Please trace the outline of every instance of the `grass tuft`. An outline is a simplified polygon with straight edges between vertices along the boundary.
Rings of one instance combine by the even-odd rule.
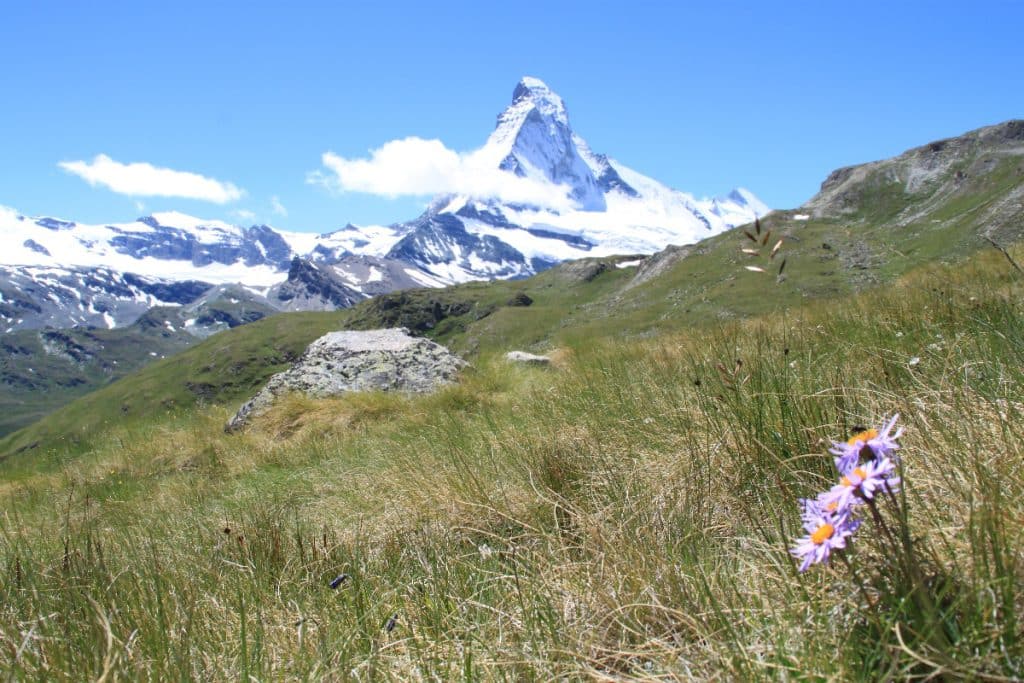
[[[1024,610],[1024,444],[1022,280],[1000,253],[991,252],[956,268],[936,266],[906,276],[892,286],[833,303],[778,310],[770,315],[624,341],[614,334],[564,339],[552,368],[510,366],[497,354],[480,353],[460,383],[427,397],[363,394],[324,400],[288,396],[241,435],[222,432],[229,408],[212,406],[155,420],[111,425],[80,452],[53,455],[22,469],[7,464],[0,536],[0,668],[8,679],[447,679],[870,680],[900,678],[1020,679],[1024,674],[1021,614]],[[947,638],[933,639],[910,612],[910,589],[884,573],[873,572],[865,585],[840,561],[800,575],[788,550],[801,528],[795,501],[824,488],[833,478],[829,443],[897,411],[902,415],[908,533],[921,547],[926,587],[938,601]],[[875,545],[860,543],[857,566],[886,566]],[[885,598],[885,610],[871,610],[867,601]]]

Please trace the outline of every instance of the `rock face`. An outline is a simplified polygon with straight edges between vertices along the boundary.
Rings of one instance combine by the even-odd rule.
[[[632,280],[627,285],[628,289],[658,277],[669,270],[678,262],[689,255],[693,250],[693,246],[683,246],[669,245],[667,248],[646,258],[640,263]]]
[[[296,257],[291,262],[287,281],[272,288],[267,297],[274,305],[284,311],[331,310],[350,307],[367,297],[362,293],[350,287],[344,282],[328,267],[319,267],[313,262]]]
[[[278,396],[296,391],[317,397],[325,397],[351,391],[394,391],[418,393],[428,392],[454,380],[466,363],[451,353],[444,347],[427,339],[411,337],[403,327],[379,330],[331,332],[314,341],[292,368],[273,376],[258,394],[242,406],[226,427],[229,432],[245,427],[250,417],[266,410]]]

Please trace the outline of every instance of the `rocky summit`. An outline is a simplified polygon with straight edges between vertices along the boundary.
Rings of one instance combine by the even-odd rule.
[[[242,406],[226,427],[229,432],[243,428],[251,417],[267,410],[278,396],[296,391],[317,397],[325,397],[353,391],[394,391],[416,393],[429,392],[454,380],[466,363],[439,344],[426,339],[412,337],[404,327],[364,331],[341,331],[328,333],[312,343],[303,355],[290,369],[272,376],[264,388]]]

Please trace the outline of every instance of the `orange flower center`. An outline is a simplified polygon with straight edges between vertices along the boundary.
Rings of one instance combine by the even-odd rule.
[[[826,523],[822,525],[811,535],[811,539],[814,544],[820,545],[833,536],[835,530],[832,524]]]
[[[859,480],[856,485],[859,485],[866,477],[866,471],[862,467],[858,467],[853,470],[852,474],[860,479]],[[844,476],[841,480],[841,485],[849,487],[855,485],[848,476]]]
[[[848,439],[847,444],[853,446],[859,442],[865,442],[878,437],[878,430],[872,428],[855,434]]]
[[[832,501],[825,506],[825,510],[829,512],[835,512],[838,508],[838,501]]]

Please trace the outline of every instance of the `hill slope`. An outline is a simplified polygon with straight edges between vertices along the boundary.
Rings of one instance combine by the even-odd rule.
[[[0,441],[0,454],[47,448],[60,442],[78,449],[78,440],[108,426],[139,420],[145,421],[168,411],[188,410],[198,405],[240,403],[250,397],[273,374],[298,357],[309,343],[327,332],[339,329],[369,329],[399,325],[451,345],[455,350],[470,354],[495,349],[506,343],[529,345],[546,339],[566,310],[597,298],[628,277],[628,272],[614,267],[615,259],[567,263],[524,282],[467,283],[443,289],[424,289],[381,295],[352,308],[326,313],[307,312],[275,315],[213,336],[166,360],[159,360],[140,371],[93,392],[44,419]],[[486,318],[519,309],[531,311],[528,325],[493,337],[481,338],[472,332]]]
[[[2,453],[47,443],[70,425],[74,431],[123,418],[123,409],[144,416],[169,405],[185,409],[198,401],[239,402],[312,340],[330,329],[405,325],[471,355],[508,350],[513,347],[545,349],[578,341],[678,330],[713,322],[788,310],[811,299],[840,297],[892,281],[912,269],[936,261],[956,262],[992,245],[988,240],[1017,241],[1024,237],[1024,148],[1020,143],[1022,122],[1012,121],[910,151],[894,159],[835,172],[823,183],[822,192],[798,210],[775,212],[764,220],[754,242],[744,233],[756,231],[753,226],[723,233],[692,247],[674,248],[647,258],[640,266],[623,268],[624,258],[587,260],[567,264],[520,282],[469,283],[441,290],[420,290],[378,297],[343,312],[264,322],[226,332],[166,363],[121,382],[18,435],[0,442]],[[534,303],[529,306],[506,306],[516,292],[524,292]],[[922,168],[933,169],[927,181],[920,180]],[[781,238],[782,244],[772,259],[769,252]],[[207,358],[224,359],[210,368]],[[154,390],[135,389],[137,382]],[[752,264],[766,272],[746,270]]]
[[[953,266],[928,266],[861,296],[817,301],[781,314],[622,342],[589,338],[561,355],[560,369],[512,368],[481,356],[459,384],[429,397],[364,394],[323,401],[286,399],[243,435],[225,435],[223,408],[115,425],[75,457],[16,458],[0,465],[3,503],[0,598],[0,669],[10,678],[277,679],[457,679],[860,680],[927,678],[1014,680],[1024,676],[1024,646],[1019,619],[1024,600],[1023,418],[1019,392],[1024,364],[1024,278],[991,248]],[[886,521],[911,539],[919,581],[907,582],[902,550],[866,519],[841,560],[800,574],[789,550],[800,536],[799,501],[835,481],[828,445],[900,412],[903,516],[887,498],[879,504]],[[622,287],[624,271],[605,270],[588,281],[595,286]]]

